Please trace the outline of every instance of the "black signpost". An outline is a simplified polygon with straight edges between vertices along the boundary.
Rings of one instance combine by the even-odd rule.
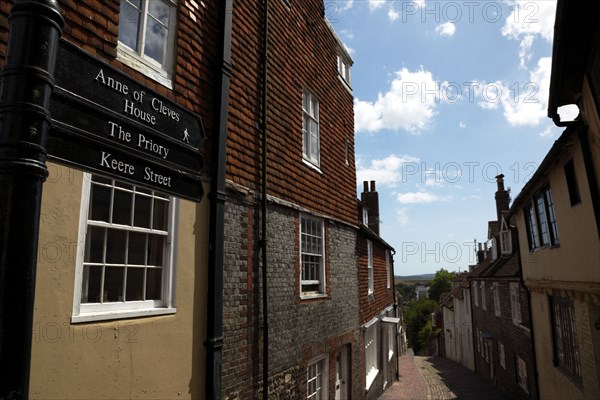
[[[50,118],[48,111],[49,101],[54,83],[53,75],[58,44],[64,22],[56,0],[16,0],[9,16],[10,34],[4,67],[1,74],[0,109],[0,367],[0,399],[17,399],[28,398],[37,256],[42,186],[48,174],[46,163],[46,141]]]
[[[204,130],[200,117],[78,48],[60,39],[64,23],[57,0],[16,0],[9,16],[10,32],[5,65],[0,76],[0,364],[0,399],[28,399],[28,393],[36,270],[42,186],[47,176],[46,157],[76,168],[100,174],[198,202],[203,198],[202,177],[203,161],[200,150],[204,139]]]
[[[203,195],[201,176],[203,161],[200,151],[204,138],[204,130],[200,117],[139,83],[108,64],[101,61],[65,41],[60,41],[55,74],[56,87],[51,100],[50,109],[52,124],[48,141],[49,158],[84,170],[102,174],[199,202]]]

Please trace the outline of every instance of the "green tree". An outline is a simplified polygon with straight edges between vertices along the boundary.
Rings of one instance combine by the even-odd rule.
[[[413,349],[418,354],[423,348],[422,342],[419,339],[419,333],[427,324],[429,321],[431,324],[431,315],[437,307],[437,303],[430,299],[421,299],[412,301],[405,307],[404,318],[406,325],[406,330],[408,343]]]
[[[429,287],[428,297],[434,301],[439,302],[441,294],[451,290],[454,280],[456,274],[454,272],[450,272],[442,268],[436,272],[435,276],[431,283]]]

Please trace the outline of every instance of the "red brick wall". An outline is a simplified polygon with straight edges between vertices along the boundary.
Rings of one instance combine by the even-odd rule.
[[[393,278],[390,282],[390,288],[387,287],[385,248],[376,241],[372,239],[373,247],[373,275],[374,289],[372,297],[368,295],[368,264],[367,239],[363,233],[358,239],[357,243],[358,265],[359,298],[360,318],[360,326],[366,323],[379,314],[387,307],[393,304],[394,297],[393,292]],[[393,265],[392,254],[390,254],[390,275],[393,270]]]
[[[323,19],[323,0],[307,0],[286,8],[281,1],[270,2],[270,24],[268,62],[269,75],[268,80],[268,190],[270,194],[315,211],[355,224],[356,175],[354,163],[353,108],[353,97],[338,78],[337,67],[338,42]],[[262,24],[262,12],[256,2],[235,2],[233,13],[233,43],[232,56],[233,72],[231,88],[227,178],[258,191],[260,179],[260,131],[256,128],[260,115],[260,64]],[[302,160],[302,89],[309,89],[319,101],[319,107],[321,174],[308,166]],[[350,142],[350,165],[345,164],[345,140]]]
[[[218,0],[204,0],[198,9],[188,7],[189,2],[179,1],[177,36],[177,52],[173,77],[173,91],[116,60],[119,16],[119,0],[59,0],[62,15],[65,19],[65,25],[63,29],[63,38],[124,72],[138,81],[201,116],[207,136],[203,152],[206,163],[206,171],[210,171],[210,133],[214,128],[215,100],[217,75],[216,60],[220,40],[218,36]],[[0,0],[0,68],[4,63],[4,58],[8,36],[8,17],[13,0]],[[192,13],[196,21],[191,18]]]

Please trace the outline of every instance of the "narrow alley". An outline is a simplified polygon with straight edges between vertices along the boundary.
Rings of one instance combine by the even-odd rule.
[[[386,390],[379,400],[467,400],[473,399],[500,400],[509,400],[507,396],[501,393],[499,389],[478,377],[475,373],[448,359],[436,356],[415,356],[410,348],[408,353],[399,359],[399,367],[400,375],[399,380]]]

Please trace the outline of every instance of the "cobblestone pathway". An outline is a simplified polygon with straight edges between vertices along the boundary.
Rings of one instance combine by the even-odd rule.
[[[399,358],[400,380],[396,382],[381,396],[379,400],[483,400],[507,400],[510,398],[503,394],[494,386],[490,383],[482,380],[471,371],[452,361],[441,357],[422,357],[409,354]]]

